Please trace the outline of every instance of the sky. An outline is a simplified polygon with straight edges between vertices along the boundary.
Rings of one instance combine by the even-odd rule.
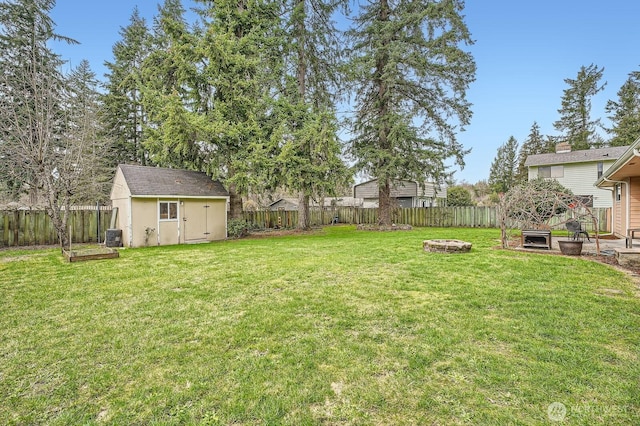
[[[510,0],[467,0],[463,14],[475,44],[464,48],[473,54],[477,67],[476,80],[467,92],[467,100],[472,103],[473,119],[457,138],[470,153],[466,156],[464,169],[455,168],[454,180],[472,183],[488,178],[490,166],[500,145],[513,136],[522,144],[528,136],[533,123],[537,122],[543,135],[558,135],[552,124],[559,119],[558,111],[564,90],[568,87],[564,80],[568,78],[575,79],[581,66],[596,65],[605,69],[601,83],[606,83],[605,89],[592,99],[591,118],[601,118],[605,126],[610,126],[605,109],[608,100],[616,100],[618,91],[631,72],[640,70],[640,27],[637,23],[640,12],[640,0],[542,0],[532,1]],[[112,60],[112,47],[120,38],[120,29],[127,26],[135,5],[150,24],[157,11],[157,0],[58,0],[51,14],[58,33],[76,39],[80,45],[54,45],[54,50],[68,61],[69,66],[76,66],[85,58],[100,79],[106,71],[103,62]],[[187,9],[193,4],[191,0],[182,0]]]

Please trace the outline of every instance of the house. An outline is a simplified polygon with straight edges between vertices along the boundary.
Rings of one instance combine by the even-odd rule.
[[[204,173],[183,170],[129,165],[118,165],[111,192],[112,207],[117,208],[116,227],[122,231],[122,240],[125,246],[132,247],[204,242],[225,239],[227,235],[227,205],[229,198],[228,193],[219,181],[214,181]]]
[[[607,192],[613,205],[612,214],[612,229],[614,234],[621,237],[625,237],[630,234],[629,230],[640,229],[640,137],[631,146],[627,147],[615,162],[604,171],[594,185],[600,189]]]
[[[351,197],[326,197],[322,200],[323,204],[321,207],[319,202],[312,199],[310,199],[310,208],[316,208],[324,207],[325,209],[333,207],[362,207],[362,200]],[[297,211],[299,202],[298,198],[284,197],[275,201],[269,205],[268,209],[274,211],[278,210]]]
[[[598,208],[612,208],[612,202],[611,195],[609,191],[593,186],[594,182],[600,178],[604,172],[621,157],[628,147],[614,147],[595,149],[572,151],[570,145],[565,143],[561,143],[556,146],[556,152],[543,154],[531,155],[526,158],[525,165],[528,169],[528,179],[531,180],[540,177],[551,179],[555,179],[574,194],[583,198],[587,206]]]
[[[391,198],[396,200],[399,207],[407,208],[414,207],[433,207],[446,205],[446,186],[439,187],[433,183],[425,182],[424,187],[414,181],[402,180],[394,180],[391,186]],[[378,207],[379,188],[377,180],[371,180],[353,186],[353,197],[363,199],[362,207],[367,208],[373,208]]]

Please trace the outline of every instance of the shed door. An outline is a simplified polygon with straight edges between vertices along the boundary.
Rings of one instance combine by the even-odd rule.
[[[183,211],[184,242],[194,242],[210,240],[211,233],[214,225],[214,220],[213,216],[214,210],[210,201],[194,202],[185,201]]]
[[[158,205],[159,231],[158,236],[160,245],[164,245],[179,244],[179,239],[180,226],[179,219],[179,206],[177,201],[159,201]]]

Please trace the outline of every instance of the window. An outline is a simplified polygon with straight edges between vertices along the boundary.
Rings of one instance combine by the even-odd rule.
[[[178,209],[177,202],[160,202],[159,204],[160,220],[177,220],[178,216]]]
[[[619,202],[621,199],[621,186],[620,184],[616,184],[615,187],[615,200]]]
[[[538,168],[538,177],[545,178],[560,178],[564,177],[564,166],[561,165],[557,166],[546,166]]]
[[[597,179],[600,179],[603,174],[603,162],[598,162],[597,165]]]

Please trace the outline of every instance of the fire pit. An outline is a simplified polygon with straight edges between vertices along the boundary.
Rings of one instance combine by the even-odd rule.
[[[452,239],[438,239],[434,240],[427,240],[423,241],[423,245],[424,251],[430,252],[447,253],[466,253],[471,250],[472,244],[464,241]]]

